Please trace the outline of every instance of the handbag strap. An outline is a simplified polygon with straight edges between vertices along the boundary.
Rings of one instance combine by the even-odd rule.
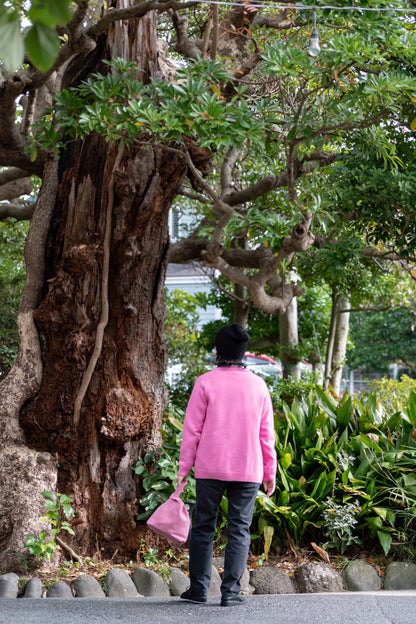
[[[171,498],[179,498],[183,490],[187,484],[187,482],[185,478],[181,483],[176,489],[175,491],[171,496]]]

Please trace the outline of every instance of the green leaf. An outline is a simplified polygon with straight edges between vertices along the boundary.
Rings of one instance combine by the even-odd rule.
[[[263,530],[264,540],[264,552],[266,560],[268,559],[268,554],[271,546],[274,533],[274,527],[273,527],[269,525],[265,525]]]
[[[349,397],[345,400],[337,411],[336,416],[336,422],[338,426],[343,428],[347,426],[350,422],[353,410],[352,399]]]
[[[62,505],[62,508],[64,512],[66,518],[68,518],[74,515],[74,510],[71,505],[65,503],[65,504]]]
[[[26,48],[29,56],[34,65],[41,71],[47,71],[53,64],[58,54],[60,45],[58,36],[54,29],[47,26],[41,23],[35,23],[30,29],[25,39]]]
[[[57,498],[57,496],[55,492],[48,491],[44,491],[43,493],[42,491],[42,496],[46,499],[56,502]]]
[[[24,45],[20,30],[20,23],[17,15],[13,15],[12,17],[0,22],[0,38],[1,44],[0,59],[4,64],[8,71],[14,71],[22,65],[24,56]]]
[[[289,453],[285,453],[281,458],[280,456],[279,462],[283,469],[286,470],[288,469],[291,463],[292,459],[292,455]]]
[[[143,474],[146,470],[145,466],[141,463],[142,464],[137,463],[135,467],[132,467],[132,469],[135,473],[135,474],[139,475]]]
[[[385,553],[387,555],[390,550],[392,542],[392,536],[388,533],[380,531],[376,531],[381,545],[382,546]]]
[[[416,425],[416,393],[413,391],[411,391],[409,398],[408,406],[407,411],[409,418],[413,425]]]
[[[148,463],[148,462],[152,461],[152,460],[154,456],[154,451],[150,451],[145,455],[144,459],[144,463]]]
[[[152,488],[155,490],[163,490],[168,489],[170,484],[167,483],[167,482],[161,481],[163,482],[158,482],[152,485]]]
[[[70,497],[64,494],[58,494],[59,499],[62,505],[63,503],[68,504],[73,502],[73,499]]]
[[[168,419],[169,421],[172,425],[174,427],[179,431],[182,431],[183,429],[183,422],[176,418],[171,414],[168,414]]]
[[[402,414],[399,410],[398,412],[394,413],[388,420],[385,427],[391,431],[393,431],[397,430],[402,420]]]
[[[39,22],[51,28],[54,28],[56,24],[66,24],[71,18],[71,12],[69,8],[70,0],[32,0],[32,4],[30,9],[28,15],[32,23]]]
[[[367,523],[370,527],[378,529],[382,528],[382,519],[379,517],[368,517],[367,519]]]
[[[27,548],[33,545],[35,541],[35,540],[34,536],[29,534],[30,535],[26,535],[27,539],[27,540],[24,545],[25,548]]]
[[[387,518],[387,509],[383,508],[373,507],[373,511],[378,515],[384,520],[388,519]]]
[[[290,495],[288,491],[284,490],[282,491],[281,491],[278,498],[277,503],[278,506],[287,506],[289,502],[290,498]]]

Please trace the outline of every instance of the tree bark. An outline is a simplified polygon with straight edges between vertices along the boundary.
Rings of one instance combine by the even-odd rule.
[[[22,406],[39,388],[42,376],[41,347],[34,319],[34,310],[39,300],[44,276],[44,248],[57,190],[57,163],[51,160],[46,167],[44,181],[30,227],[25,247],[26,273],[26,286],[20,305],[17,321],[19,337],[19,353],[17,361],[0,385],[0,436],[2,444],[0,450],[0,569],[7,571],[24,571],[24,546],[28,534],[37,534],[45,529],[45,525],[38,520],[43,514],[43,499],[40,492],[55,490],[57,479],[56,459],[52,448],[52,453],[39,451],[29,448],[22,429],[19,425],[19,412]],[[34,563],[29,556],[26,564]]]
[[[59,457],[58,490],[73,496],[77,516],[76,545],[87,553],[98,544],[108,552],[131,555],[137,547],[138,484],[131,469],[140,455],[160,442],[158,432],[166,399],[163,378],[165,366],[163,285],[167,262],[169,208],[186,171],[185,160],[158,146],[137,146],[124,153],[115,176],[115,197],[109,271],[109,319],[104,335],[102,348],[81,408],[79,422],[74,421],[74,404],[84,372],[93,350],[102,307],[102,272],[108,187],[117,153],[116,147],[108,149],[103,138],[93,136],[68,150],[61,162],[59,192],[47,248],[47,271],[44,296],[36,312],[36,320],[45,344],[43,377],[40,391],[23,409],[21,421],[30,445],[39,450],[57,452]]]
[[[336,294],[333,288],[332,295],[332,301],[331,314],[330,325],[328,335],[328,339],[326,353],[324,386],[326,390],[327,390],[330,383],[332,371],[332,364],[334,345],[335,341],[336,323]]]
[[[281,347],[280,358],[283,369],[283,378],[293,377],[297,380],[299,377],[299,372],[297,364],[298,359],[292,355],[293,347],[298,346],[298,328],[297,305],[297,299],[295,296],[287,307],[285,312],[279,316],[279,338]]]
[[[234,292],[236,296],[233,306],[233,322],[240,324],[244,329],[247,325],[250,308],[250,303],[247,297],[247,289],[239,284],[234,284]]]
[[[348,294],[340,294],[336,300],[336,322],[331,367],[331,375],[330,382],[335,393],[338,395],[340,394],[343,365],[345,359],[348,335],[349,327],[350,312],[344,310],[348,310],[350,306],[350,300]]]

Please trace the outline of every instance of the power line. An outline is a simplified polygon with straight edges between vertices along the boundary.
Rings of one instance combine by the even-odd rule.
[[[271,8],[283,10],[292,9],[302,11],[306,10],[311,12],[313,9],[322,10],[354,11],[391,12],[416,13],[416,8],[403,8],[381,7],[344,6],[324,5],[319,5],[283,4],[268,4],[247,1],[244,4],[251,7],[260,8]],[[223,5],[230,6],[234,6],[236,3],[232,1],[224,0],[201,0],[201,4]]]

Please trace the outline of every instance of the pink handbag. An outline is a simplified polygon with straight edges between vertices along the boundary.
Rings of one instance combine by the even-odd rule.
[[[161,504],[149,518],[146,523],[153,531],[178,544],[182,544],[186,542],[188,538],[191,524],[189,513],[184,503],[179,497],[187,483],[184,479],[168,500]]]

